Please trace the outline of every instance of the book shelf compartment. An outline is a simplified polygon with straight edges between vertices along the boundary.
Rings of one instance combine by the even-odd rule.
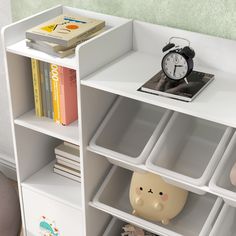
[[[162,225],[161,223],[151,222],[132,215],[132,209],[129,200],[129,185],[131,178],[132,172],[118,167],[113,166],[113,167],[90,204],[94,207],[126,221],[141,226],[145,229],[156,234],[160,233],[162,235],[187,235],[191,236],[196,235],[208,235],[217,214],[222,204],[222,200],[212,195],[208,194],[202,196],[193,193],[189,193],[187,202],[182,212],[178,216],[171,220],[170,224],[166,226]],[[114,189],[112,186],[118,186]]]
[[[119,164],[119,161],[125,161],[136,164],[140,164],[144,163],[152,147],[160,135],[172,113],[167,110],[127,98],[119,97],[115,102],[90,142],[90,148],[105,154],[110,157],[109,161],[115,164]]]
[[[53,199],[64,204],[79,210],[81,210],[82,206],[81,191],[81,184],[75,181],[69,179],[65,177],[59,175],[53,172],[53,166],[55,162],[54,160],[47,165],[31,176],[21,183],[23,188],[28,189],[36,193],[41,194],[51,199]]]
[[[166,178],[167,181],[176,183],[176,182],[188,182],[197,186],[203,186],[207,184],[213,173],[229,141],[232,136],[233,130],[222,125],[201,119],[192,117],[187,115],[175,112],[166,127],[147,160],[146,165],[148,169],[161,175]],[[167,180],[169,176],[172,180]],[[175,182],[173,179],[179,180]]]

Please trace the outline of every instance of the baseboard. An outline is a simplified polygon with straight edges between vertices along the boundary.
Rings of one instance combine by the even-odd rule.
[[[13,160],[15,159],[13,158],[12,157],[0,152],[0,171],[9,178],[15,180],[17,180],[16,169],[16,168],[15,164]]]

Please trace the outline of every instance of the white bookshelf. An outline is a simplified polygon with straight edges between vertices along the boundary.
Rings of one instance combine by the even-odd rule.
[[[236,205],[236,200],[228,197],[224,191],[217,191],[209,184],[228,145],[236,127],[235,87],[234,56],[236,45],[234,41],[146,23],[63,6],[58,6],[15,23],[5,28],[2,33],[4,43],[8,90],[10,101],[11,122],[14,139],[14,145],[24,233],[29,236],[38,229],[38,216],[33,213],[47,214],[57,222],[63,236],[77,235],[88,236],[95,236],[102,235],[105,231],[112,235],[117,235],[119,225],[123,222],[112,220],[110,224],[111,217],[115,216],[125,222],[129,222],[163,236],[197,235],[204,236],[209,235],[223,204],[222,199],[227,200]],[[112,152],[104,152],[89,145],[91,140],[118,96],[124,97],[170,110],[170,115],[174,112],[179,112],[197,119],[204,119],[225,127],[226,133],[221,144],[217,149],[218,156],[208,171],[204,184],[196,184],[174,176],[167,171],[159,172],[148,165],[149,152],[143,162],[138,164],[124,160],[115,159]],[[192,102],[188,103],[144,93],[138,92],[137,89],[160,69],[160,63],[162,56],[161,49],[171,36],[176,36],[188,38],[196,52],[195,69],[215,74],[215,80]],[[61,126],[46,118],[39,118],[34,115],[34,105],[30,61],[31,57],[47,62],[75,69],[77,75],[78,109],[79,120],[68,126]],[[191,197],[184,212],[175,218],[172,225],[167,226],[142,219],[132,215],[128,198],[128,188],[131,170],[148,171],[162,175],[165,180],[191,191]],[[77,46],[74,56],[62,59],[25,47],[25,30],[62,13],[63,12],[84,15],[105,20],[108,28],[104,33]],[[52,168],[55,157],[54,149],[61,141],[67,141],[79,145],[81,150],[80,158],[81,164],[81,184],[54,174]],[[159,139],[151,142],[153,152]],[[74,233],[72,223],[80,226]],[[200,130],[207,137],[214,136],[214,132],[207,134]],[[125,191],[115,194],[118,188]],[[161,135],[165,134],[165,127]],[[121,179],[123,183],[117,184]]]

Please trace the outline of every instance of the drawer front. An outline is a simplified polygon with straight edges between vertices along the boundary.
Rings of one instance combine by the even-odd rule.
[[[83,225],[82,218],[82,212],[78,209],[73,208],[57,201],[35,192],[25,188],[23,188],[22,191],[23,192],[24,208],[26,227],[27,236],[82,236],[83,232],[82,225]]]

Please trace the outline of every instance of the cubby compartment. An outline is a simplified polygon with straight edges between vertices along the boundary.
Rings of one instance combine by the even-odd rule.
[[[209,186],[210,189],[217,194],[222,196],[227,203],[235,207],[236,207],[236,188],[235,186],[231,184],[230,177],[230,173],[232,168],[236,161],[236,134],[235,132],[218,166],[213,176],[210,181]]]
[[[187,202],[182,212],[178,216],[171,220],[170,224],[164,225],[158,222],[151,222],[133,215],[132,214],[132,208],[129,199],[129,190],[132,173],[132,171],[115,166],[114,165],[90,204],[92,206],[108,213],[125,221],[135,225],[139,225],[146,230],[161,235],[169,236],[186,235],[191,236],[195,235],[208,236],[214,221],[222,204],[222,200],[210,194],[198,195],[190,192],[188,198]]]
[[[23,187],[22,190],[22,194],[24,202],[25,215],[25,219],[26,229],[27,236],[44,235],[83,235],[83,228],[82,211],[79,209],[77,209],[40,194],[30,189]]]
[[[233,132],[233,128],[227,128],[226,126],[205,120],[180,113],[175,112],[152,151],[146,162],[146,165],[148,169],[163,176],[169,182],[175,183],[183,187],[187,184],[199,186],[205,186],[210,178],[224,152]],[[194,187],[190,187],[189,190],[194,191]]]
[[[110,161],[115,164],[120,165],[120,161],[135,164],[140,164],[144,162],[164,128],[171,114],[171,111],[155,106],[135,100],[123,97],[118,97],[111,108],[90,142],[90,148],[109,158]]]
[[[222,209],[213,227],[209,236],[235,236],[236,228],[236,223],[235,225],[236,219],[236,209],[233,207],[228,206],[230,205],[225,204]]]
[[[128,223],[119,219],[115,217],[113,217],[109,223],[106,229],[102,235],[103,236],[121,236],[121,233],[124,233],[123,227],[128,224]],[[141,229],[141,226],[139,226],[137,227]]]

